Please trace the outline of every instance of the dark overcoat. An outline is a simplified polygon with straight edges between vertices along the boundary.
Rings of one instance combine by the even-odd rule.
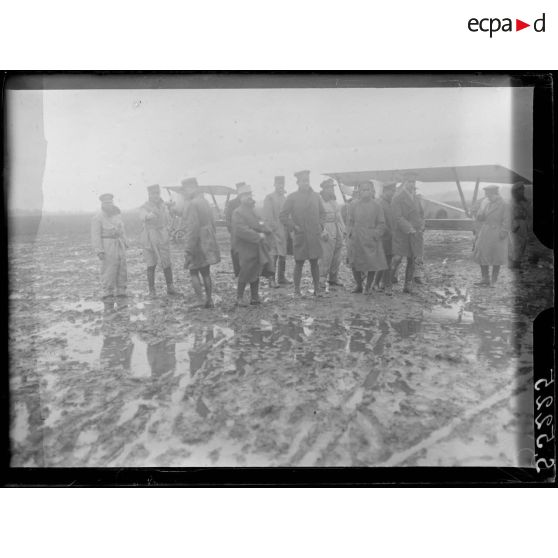
[[[405,257],[422,257],[423,253],[423,246],[424,216],[423,209],[417,196],[410,193],[404,188],[397,192],[394,196],[391,203],[391,207],[393,220],[392,245],[393,254]],[[416,234],[409,234],[413,229]]]
[[[239,255],[240,268],[239,281],[247,283],[251,283],[257,280],[265,269],[269,267],[272,261],[270,253],[270,244],[272,241],[272,235],[271,231],[263,222],[260,216],[251,208],[241,205],[232,213],[232,244],[233,250]],[[267,237],[263,240],[259,233],[264,233]]]
[[[216,237],[216,230],[213,212],[210,205],[203,197],[199,196],[191,200],[187,207],[185,214],[185,267],[191,270],[197,270],[204,267],[218,263],[220,260],[220,253],[218,243]]]
[[[361,199],[349,205],[348,224],[348,257],[350,265],[354,270],[362,272],[377,271],[387,269],[387,264],[383,248],[382,237],[385,230],[385,221],[383,211],[379,203],[372,199],[365,201]]]
[[[294,259],[300,261],[310,259],[320,259],[323,254],[320,236],[325,222],[326,212],[320,195],[311,190],[293,192],[287,197],[280,214],[281,222],[289,229],[293,229],[293,251]]]

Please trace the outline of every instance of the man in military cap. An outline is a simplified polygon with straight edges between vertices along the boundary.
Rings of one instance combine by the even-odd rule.
[[[210,266],[220,262],[220,252],[216,236],[216,228],[212,209],[209,204],[204,198],[196,178],[189,178],[183,182],[184,195],[187,202],[187,207],[185,215],[185,256],[184,267],[189,271],[192,284],[199,302],[206,308],[213,308],[214,304],[212,296],[212,282],[210,272]],[[205,299],[202,304],[202,281],[205,294]]]
[[[251,299],[249,304],[256,305],[260,304],[259,291],[259,279],[261,275],[268,276],[274,276],[270,247],[272,232],[263,221],[254,209],[255,205],[252,195],[252,191],[249,185],[245,184],[238,189],[241,204],[233,213],[232,220],[234,249],[238,253],[240,265],[240,273],[238,278],[237,297],[237,306],[244,306],[243,298],[246,285],[250,284]]]
[[[337,204],[334,190],[335,184],[330,177],[320,184],[322,199],[325,211],[325,218],[324,229],[321,240],[322,244],[323,255],[319,262],[321,280],[324,285],[328,279],[331,286],[342,286],[339,280],[338,275],[342,256],[343,242],[345,231],[345,226],[341,214],[339,206]]]
[[[140,207],[140,216],[143,226],[140,238],[143,249],[144,258],[147,268],[147,277],[150,296],[155,296],[155,270],[158,263],[162,267],[167,286],[167,294],[172,295],[178,294],[174,287],[171,263],[169,228],[171,221],[167,206],[162,199],[160,193],[160,186],[156,184],[148,187],[148,201]]]
[[[113,194],[108,193],[100,196],[101,210],[93,217],[91,227],[91,236],[93,248],[101,263],[101,283],[105,302],[114,304],[113,296],[126,297],[127,272],[126,255],[127,242],[120,209],[113,204]]]
[[[395,194],[391,203],[393,221],[392,244],[393,255],[391,265],[394,274],[403,258],[406,258],[405,282],[403,292],[412,294],[412,284],[414,279],[416,258],[423,257],[423,234],[425,226],[423,209],[416,195],[416,177],[412,174],[406,174],[400,189]]]
[[[475,220],[478,226],[473,253],[473,260],[479,264],[481,272],[481,281],[475,285],[488,287],[496,285],[499,273],[500,266],[506,264],[508,259],[508,245],[510,229],[510,215],[509,208],[499,194],[499,187],[495,185],[490,185],[484,188],[486,196],[481,202],[475,216]],[[489,276],[489,266],[492,266],[492,277]]]
[[[315,296],[320,294],[318,259],[323,255],[321,240],[326,214],[321,197],[311,189],[309,176],[311,171],[303,170],[294,174],[298,187],[298,191],[292,193],[288,196],[280,213],[280,219],[285,226],[293,231],[293,249],[295,262],[294,275],[294,286],[296,295],[301,295],[300,286],[303,268],[305,260],[310,260],[310,264]]]
[[[264,200],[263,209],[263,216],[267,226],[270,228],[273,234],[273,241],[271,251],[274,261],[274,266],[277,276],[276,280],[278,285],[292,284],[285,276],[287,249],[287,232],[283,224],[280,219],[280,213],[286,199],[285,192],[285,176],[276,176],[274,180],[274,192],[267,195]]]
[[[233,270],[235,277],[238,277],[240,272],[240,265],[238,255],[234,249],[232,235],[232,216],[234,212],[240,205],[240,197],[239,193],[246,184],[243,182],[236,183],[236,189],[237,193],[236,197],[228,202],[225,208],[225,220],[227,228],[231,237],[231,259],[233,266]]]
[[[388,295],[391,294],[392,280],[392,275],[391,262],[393,254],[392,243],[392,238],[394,226],[391,206],[391,202],[395,193],[396,187],[396,182],[385,183],[382,188],[382,192],[379,203],[384,213],[385,227],[382,237],[382,242],[387,265],[387,269],[376,273],[374,285],[378,289],[383,288]]]

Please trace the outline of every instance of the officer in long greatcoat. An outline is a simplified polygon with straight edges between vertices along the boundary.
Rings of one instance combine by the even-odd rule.
[[[357,285],[353,292],[359,293],[363,292],[363,273],[367,277],[365,293],[370,294],[375,273],[387,269],[387,264],[384,253],[382,239],[385,228],[385,220],[383,211],[380,205],[374,198],[374,184],[370,181],[359,185],[359,199],[357,203],[353,203],[349,206],[348,223],[348,259]]]
[[[325,211],[325,215],[324,232],[322,236],[322,243],[323,255],[319,262],[321,280],[324,285],[327,280],[331,286],[343,286],[338,277],[342,256],[343,243],[345,232],[345,225],[342,218],[339,206],[337,204],[334,189],[336,183],[330,178],[322,182],[320,186],[322,199]]]
[[[509,264],[511,269],[520,269],[522,259],[526,249],[530,225],[531,207],[525,195],[525,186],[521,181],[513,185],[511,191],[511,223],[510,234],[509,257]]]
[[[481,286],[494,286],[497,281],[501,265],[506,265],[508,258],[508,244],[510,228],[510,217],[509,208],[499,194],[499,186],[491,185],[484,188],[486,196],[481,202],[475,217],[476,223],[480,225],[476,237],[473,252],[473,260],[480,265],[482,280],[476,285]],[[489,266],[492,266],[492,276],[489,278]]]
[[[220,252],[216,236],[216,229],[213,212],[208,202],[204,198],[196,178],[189,178],[183,182],[185,195],[188,203],[185,215],[185,259],[184,266],[189,272],[193,288],[200,303],[202,296],[202,280],[205,293],[204,308],[214,308],[212,296],[212,282],[210,272],[210,266],[220,262]]]
[[[415,269],[415,258],[423,256],[423,234],[425,226],[423,209],[416,195],[416,181],[411,177],[407,177],[399,190],[395,193],[391,205],[394,226],[393,230],[392,241],[393,256],[391,266],[395,271],[404,257],[406,259],[405,282],[403,292],[411,293]]]
[[[227,228],[231,237],[231,249],[230,251],[233,270],[235,277],[238,277],[240,270],[240,266],[238,256],[233,247],[232,230],[232,216],[234,212],[240,205],[240,197],[238,193],[240,189],[241,189],[245,186],[245,182],[240,182],[236,184],[236,189],[237,193],[236,197],[231,200],[226,204],[225,211],[225,220]]]
[[[391,202],[395,193],[396,183],[387,183],[383,185],[381,197],[378,201],[384,213],[385,225],[385,229],[382,238],[382,243],[387,265],[387,269],[383,271],[377,272],[375,277],[374,286],[379,289],[384,288],[387,295],[391,294],[392,276],[391,262],[393,254],[392,240],[394,224],[391,206]]]
[[[323,253],[321,242],[321,237],[325,220],[325,210],[320,196],[311,189],[309,176],[311,171],[303,170],[294,174],[299,189],[287,197],[279,218],[287,228],[293,231],[293,253],[295,261],[295,266],[293,275],[295,295],[301,296],[300,286],[304,262],[309,259],[314,289],[314,296],[320,295],[318,259],[322,257]]]
[[[91,237],[93,249],[101,262],[101,282],[104,300],[114,306],[113,296],[126,297],[127,275],[127,269],[126,254],[127,242],[120,209],[113,204],[113,194],[108,193],[100,196],[101,206],[101,211],[93,217],[91,225]]]
[[[285,192],[285,176],[276,176],[274,180],[274,192],[269,194],[264,198],[263,209],[263,215],[265,223],[271,230],[273,234],[273,242],[271,250],[274,260],[274,265],[277,275],[276,279],[278,285],[292,284],[285,276],[287,249],[287,231],[280,219],[280,213],[286,199]]]
[[[167,206],[162,199],[160,193],[160,186],[156,184],[148,187],[148,201],[140,207],[140,216],[143,226],[140,238],[143,249],[144,260],[147,267],[147,278],[150,296],[155,296],[155,271],[157,264],[162,267],[169,296],[178,294],[174,287],[171,261],[169,232],[171,221]]]
[[[270,251],[270,246],[272,242],[272,231],[264,222],[254,209],[255,203],[252,197],[252,191],[250,185],[244,185],[239,190],[240,206],[233,212],[232,219],[233,247],[238,255],[240,266],[237,291],[237,305],[244,306],[243,298],[246,285],[250,284],[251,297],[250,304],[255,305],[260,304],[259,293],[259,279],[262,274],[266,276],[274,275],[273,261]]]

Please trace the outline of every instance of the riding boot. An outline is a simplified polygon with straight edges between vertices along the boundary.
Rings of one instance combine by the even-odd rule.
[[[163,269],[164,274],[167,286],[167,294],[170,295],[177,295],[178,293],[175,289],[173,283],[173,278],[172,269],[170,266]]]
[[[351,292],[356,293],[362,293],[363,291],[363,280],[362,273],[352,268],[352,271],[353,277],[356,283],[356,288]]]
[[[491,286],[494,286],[496,283],[498,278],[500,267],[499,265],[496,265],[492,267],[492,271]]]
[[[285,256],[278,256],[277,265],[277,281],[279,285],[285,285],[293,283],[285,277],[286,261]]]
[[[475,283],[476,286],[489,286],[490,284],[489,271],[489,266],[485,265],[480,265],[481,273],[482,278],[480,282]]]
[[[155,266],[150,266],[148,267],[147,268],[147,279],[149,291],[149,295],[152,296],[156,296],[155,283]]]
[[[251,297],[250,304],[253,305],[258,305],[260,304],[259,293],[259,280],[250,283],[250,289]]]

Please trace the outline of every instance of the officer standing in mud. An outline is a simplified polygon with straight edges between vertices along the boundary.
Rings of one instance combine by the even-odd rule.
[[[384,289],[386,294],[391,295],[392,281],[392,272],[391,262],[393,253],[392,242],[393,230],[394,226],[391,206],[391,202],[395,193],[396,183],[387,183],[383,185],[382,192],[379,203],[384,213],[385,227],[382,237],[382,241],[384,252],[386,259],[387,269],[376,273],[374,284],[374,288],[380,289]]]
[[[140,207],[140,215],[143,227],[141,237],[144,258],[147,268],[147,278],[150,297],[156,295],[155,284],[155,270],[158,263],[162,267],[169,295],[177,295],[173,282],[173,276],[171,264],[169,227],[171,222],[167,207],[161,197],[160,186],[156,184],[148,187],[148,201]]]
[[[423,234],[425,225],[422,207],[416,195],[416,181],[414,175],[408,174],[400,189],[395,193],[391,205],[394,226],[392,238],[392,247],[393,251],[392,266],[394,275],[403,258],[406,258],[405,282],[403,290],[404,293],[412,293],[412,284],[414,279],[416,258],[421,258],[423,254]]]
[[[251,305],[260,305],[259,290],[259,279],[261,275],[268,276],[274,276],[273,260],[270,250],[273,235],[271,230],[254,210],[255,203],[252,196],[252,191],[250,185],[244,185],[239,191],[240,205],[234,212],[232,218],[233,246],[238,255],[240,264],[240,273],[238,278],[237,295],[237,306],[245,306],[243,298],[246,285],[250,284]]]
[[[283,224],[280,219],[280,213],[286,199],[285,192],[285,176],[276,176],[274,180],[274,191],[265,197],[263,207],[263,216],[266,223],[273,233],[273,237],[272,254],[274,258],[274,266],[277,275],[276,279],[277,285],[285,285],[293,283],[285,277],[287,249],[287,232]]]
[[[318,261],[323,255],[321,240],[326,215],[324,206],[321,197],[311,188],[309,176],[310,170],[302,170],[294,174],[298,187],[298,191],[291,193],[287,198],[280,214],[280,219],[287,228],[293,231],[293,248],[295,263],[293,278],[294,282],[295,296],[301,296],[300,286],[304,262],[309,259],[314,289],[314,296],[319,296],[320,292],[319,273],[319,266]]]
[[[497,281],[501,265],[505,265],[508,260],[508,247],[510,228],[510,217],[509,208],[499,194],[499,187],[495,185],[490,185],[484,188],[486,197],[482,199],[475,214],[475,220],[479,226],[475,241],[473,253],[473,259],[480,266],[481,280],[475,285],[485,287],[493,287]],[[492,266],[492,276],[489,275],[489,266]]]
[[[245,186],[245,182],[240,182],[236,184],[236,189],[237,193],[236,197],[227,203],[225,209],[225,220],[228,231],[231,236],[231,249],[230,251],[233,268],[234,276],[238,278],[240,271],[240,265],[238,255],[234,249],[233,245],[232,230],[232,216],[234,212],[240,205],[240,198],[239,191]]]
[[[127,275],[126,253],[127,243],[120,209],[113,202],[114,195],[107,193],[100,196],[101,210],[93,217],[91,225],[91,236],[93,248],[101,263],[101,282],[105,303],[114,305],[113,296],[126,297]]]
[[[338,274],[342,257],[343,241],[345,233],[345,227],[339,207],[336,201],[334,189],[335,183],[330,177],[320,184],[322,199],[326,215],[325,217],[324,230],[322,237],[322,243],[323,255],[319,262],[321,280],[325,289],[327,279],[330,286],[339,287],[344,286],[339,282]]]

